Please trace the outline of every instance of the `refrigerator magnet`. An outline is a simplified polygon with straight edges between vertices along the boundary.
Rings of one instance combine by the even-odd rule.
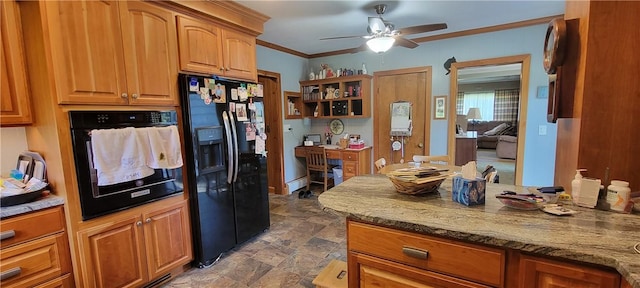
[[[216,103],[225,103],[226,101],[226,90],[225,86],[219,83],[217,83],[214,90],[213,91],[213,101]]]
[[[248,92],[246,87],[242,87],[242,86],[238,88],[238,95],[239,99],[241,102],[245,102],[247,100],[248,96]]]
[[[257,84],[257,97],[263,97],[264,93],[264,89],[262,84]]]
[[[229,111],[231,112],[235,112],[235,108],[236,110],[235,105],[237,103],[233,102],[230,102],[229,105]]]
[[[247,113],[245,104],[238,103],[237,102],[235,106],[236,116],[238,121],[248,121]]]
[[[209,89],[206,87],[200,87],[200,98],[203,100],[210,98],[209,93]]]
[[[198,81],[196,77],[191,77],[189,83],[189,91],[192,92],[199,92],[199,85]]]
[[[238,90],[236,89],[231,89],[231,98],[233,101],[237,101],[238,99]]]

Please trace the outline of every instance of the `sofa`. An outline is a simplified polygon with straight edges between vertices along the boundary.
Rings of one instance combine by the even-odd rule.
[[[507,121],[479,121],[475,122],[469,121],[467,126],[469,131],[477,131],[477,145],[479,149],[496,149],[498,142],[499,136],[504,135],[508,135],[512,136],[517,137],[517,122]]]
[[[496,156],[499,158],[516,159],[517,151],[517,137],[508,135],[498,135],[498,140],[496,148]]]

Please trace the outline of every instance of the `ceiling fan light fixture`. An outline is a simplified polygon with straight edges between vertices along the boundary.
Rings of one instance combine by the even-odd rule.
[[[387,36],[384,36],[380,37],[376,37],[371,39],[366,42],[367,46],[373,51],[377,53],[381,53],[385,52],[390,49],[393,45],[395,41],[396,40],[392,37]]]

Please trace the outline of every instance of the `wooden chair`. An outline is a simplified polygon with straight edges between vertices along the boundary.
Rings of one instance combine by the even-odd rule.
[[[380,173],[381,173],[382,167],[383,169],[386,165],[386,161],[385,158],[380,158],[374,162],[376,169],[377,172]]]
[[[446,155],[414,155],[413,157],[413,161],[416,162],[421,162],[425,163],[436,162],[440,164],[447,164],[451,162],[450,156]]]
[[[306,147],[305,150],[306,155],[307,177],[307,192],[303,191],[299,193],[305,193],[304,197],[309,197],[312,193],[310,189],[311,182],[312,183],[324,184],[324,192],[330,187],[328,186],[333,186],[333,176],[329,177],[335,165],[331,165],[327,163],[326,152],[324,147],[313,147]]]

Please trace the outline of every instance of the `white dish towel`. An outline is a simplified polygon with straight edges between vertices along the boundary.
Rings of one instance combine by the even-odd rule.
[[[154,170],[146,165],[146,145],[138,136],[135,128],[130,127],[119,129],[100,129],[91,131],[91,141],[93,156],[94,167],[97,171],[98,177],[98,186],[104,186],[140,179],[154,174]]]
[[[148,147],[146,151],[146,163],[150,168],[157,169],[173,169],[181,167],[183,165],[183,161],[181,151],[181,144],[178,130],[175,125],[170,125],[172,126],[161,127],[139,128],[138,130],[142,139],[147,139],[145,145]]]

